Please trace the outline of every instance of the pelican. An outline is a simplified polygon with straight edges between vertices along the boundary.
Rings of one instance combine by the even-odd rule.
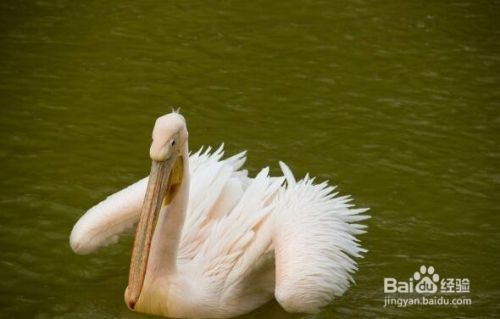
[[[288,312],[315,313],[345,292],[353,281],[352,275],[357,269],[356,260],[365,252],[356,236],[365,232],[365,226],[357,223],[368,218],[365,208],[354,208],[350,196],[338,196],[327,182],[317,183],[308,175],[297,181],[288,166],[280,162],[283,177],[270,177],[268,168],[264,168],[252,179],[242,167],[246,159],[245,151],[223,160],[223,145],[213,152],[209,147],[190,155],[188,147],[188,133],[185,119],[180,113],[174,112],[157,118],[152,134],[152,142],[149,153],[152,163],[149,176],[110,196],[86,212],[75,225],[70,236],[70,245],[76,254],[87,254],[117,241],[122,233],[136,228],[127,287],[124,294],[125,302],[131,310],[156,315],[179,318],[225,318],[246,314],[274,298]]]

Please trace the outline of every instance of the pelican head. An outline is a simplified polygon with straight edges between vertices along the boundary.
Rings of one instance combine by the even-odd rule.
[[[152,143],[150,149],[150,155],[152,163],[148,184],[135,237],[131,260],[128,286],[125,292],[125,300],[130,309],[134,309],[142,291],[147,269],[150,250],[153,237],[158,219],[163,207],[170,204],[178,192],[183,179],[184,165],[186,160],[183,153],[187,146],[188,135],[185,121],[183,116],[174,112],[157,118],[152,135]]]

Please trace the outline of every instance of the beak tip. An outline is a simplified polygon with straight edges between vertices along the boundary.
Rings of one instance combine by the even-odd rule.
[[[132,310],[134,310],[136,303],[134,300],[130,300],[128,303],[128,307]]]
[[[125,301],[127,305],[130,310],[134,310],[136,305],[136,298],[132,297],[130,293],[129,287],[127,287],[125,291]]]

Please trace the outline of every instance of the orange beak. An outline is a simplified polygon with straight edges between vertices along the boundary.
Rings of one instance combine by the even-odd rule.
[[[137,226],[131,260],[129,275],[129,283],[125,294],[125,298],[128,306],[131,310],[134,310],[141,293],[145,279],[150,251],[153,236],[162,206],[170,203],[177,190],[182,180],[183,166],[183,160],[181,156],[173,155],[165,161],[157,161],[153,160],[145,197],[142,208],[139,222]]]

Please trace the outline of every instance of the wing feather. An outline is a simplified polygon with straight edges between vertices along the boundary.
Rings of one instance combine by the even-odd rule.
[[[132,229],[139,219],[140,211],[147,187],[148,178],[146,177],[118,192],[111,195],[104,200],[87,211],[78,221],[74,226],[70,236],[70,245],[75,252],[79,254],[87,254],[92,252],[103,246],[117,242],[120,234]]]
[[[194,259],[197,266],[192,268],[198,269],[200,278],[204,278],[211,281],[213,286],[226,292],[231,291],[230,287],[235,287],[250,274],[254,266],[259,263],[259,258],[264,257],[271,249],[272,228],[269,217],[274,207],[272,198],[276,195],[284,179],[280,178],[272,178],[268,176],[269,169],[265,168],[251,181],[236,205],[233,209],[222,215],[220,219],[213,221],[208,234]]]
[[[210,147],[203,154],[200,149],[196,154],[202,154],[193,158],[194,163],[190,178],[190,191],[188,209],[179,248],[179,258],[182,262],[186,262],[194,258],[200,249],[200,245],[204,243],[211,232],[213,225],[216,221],[227,213],[235,206],[242,194],[248,178],[246,172],[238,171],[245,161],[245,151],[223,160],[220,160],[223,154],[222,145],[217,151],[210,153]]]
[[[352,273],[358,269],[353,258],[362,257],[364,250],[355,236],[362,233],[364,226],[357,223],[370,217],[363,214],[367,209],[353,208],[350,196],[337,197],[333,191],[335,187],[328,186],[326,182],[315,184],[313,179],[308,176],[297,182],[286,164],[280,163],[286,177],[288,185],[280,194],[276,204],[276,209],[273,215],[275,224],[273,241],[275,250],[276,266],[276,279],[275,296],[279,303],[287,310],[293,312],[316,312],[322,307],[330,303],[335,296],[342,295],[353,281]]]

